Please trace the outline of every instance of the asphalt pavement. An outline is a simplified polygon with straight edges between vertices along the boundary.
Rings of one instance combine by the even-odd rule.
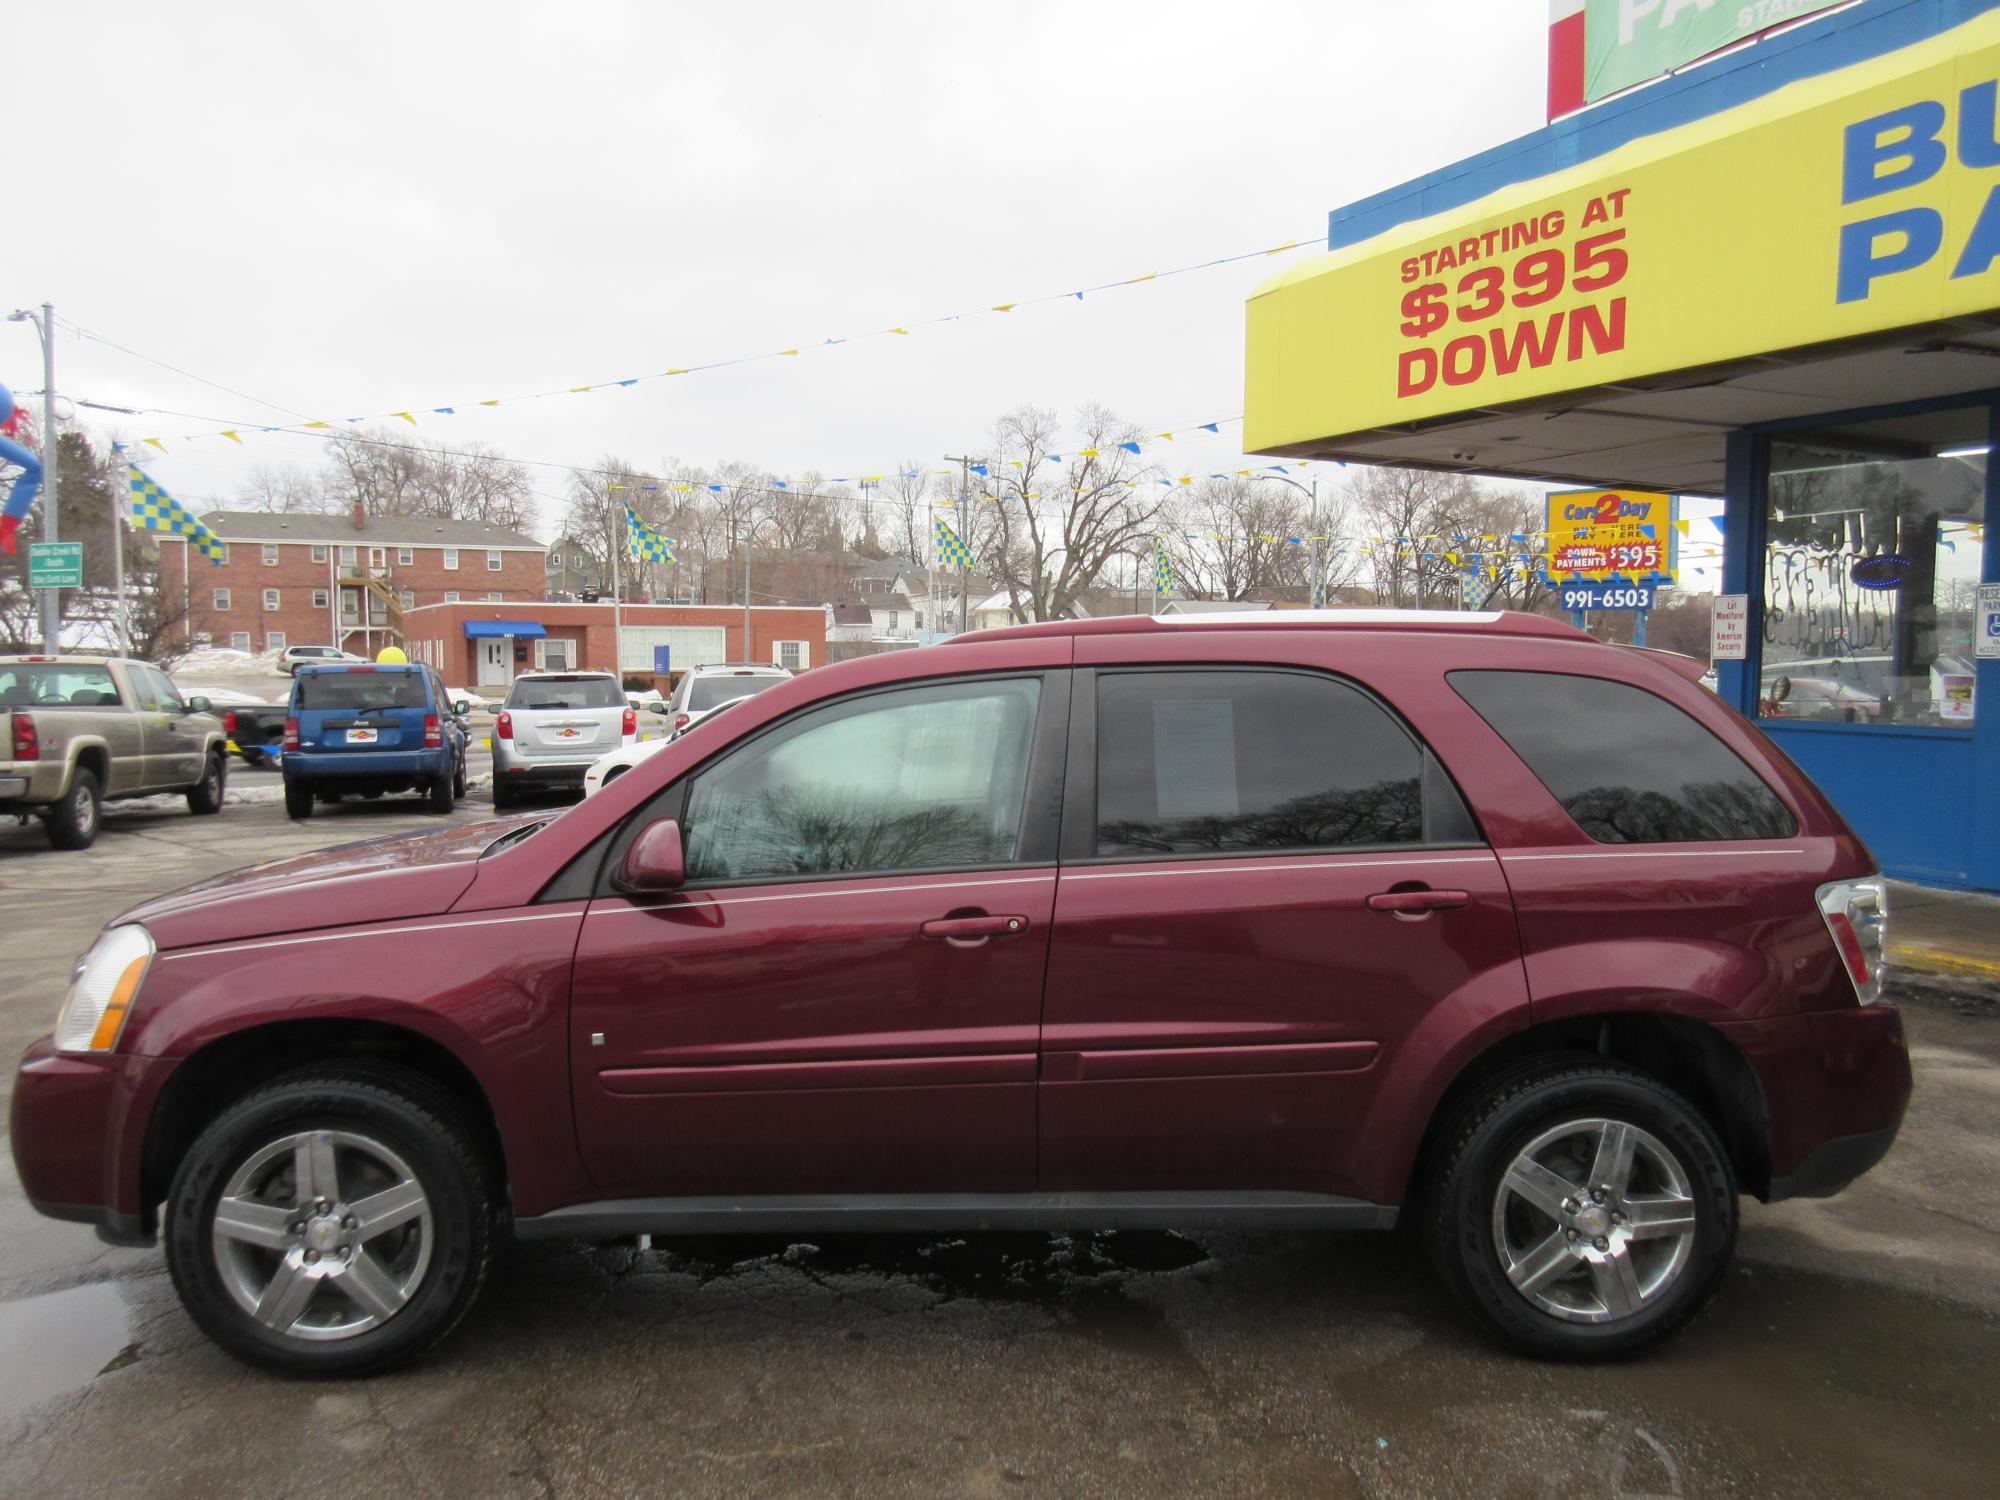
[[[2000,1464],[2000,1008],[1974,975],[1953,988],[1891,983],[1906,1004],[1918,1081],[1910,1118],[1889,1160],[1841,1198],[1745,1208],[1739,1256],[1713,1306],[1676,1342],[1609,1368],[1539,1365],[1497,1349],[1446,1303],[1405,1235],[1120,1235],[699,1240],[602,1247],[539,1244],[507,1251],[468,1321],[419,1365],[365,1382],[283,1380],[242,1367],[198,1335],[173,1298],[158,1251],[107,1250],[84,1229],[39,1218],[0,1167],[0,1496],[686,1495],[1933,1496],[1991,1494]],[[442,820],[401,799],[342,804],[296,826],[272,803],[247,795],[213,819],[174,810],[113,810],[95,849],[54,854],[38,829],[0,825],[0,1047],[11,1058],[51,1024],[72,961],[106,919],[143,897],[261,857],[484,816],[477,801]]]

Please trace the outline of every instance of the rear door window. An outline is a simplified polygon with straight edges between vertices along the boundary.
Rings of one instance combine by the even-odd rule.
[[[1133,856],[1415,844],[1426,841],[1427,754],[1401,723],[1367,693],[1335,679],[1306,673],[1241,670],[1105,673],[1098,678],[1096,855]],[[1460,804],[1450,832],[1433,831],[1432,840],[1477,837]],[[1438,790],[1456,804],[1447,783]]]
[[[299,710],[343,710],[418,709],[427,706],[423,680],[413,672],[315,672],[299,677]]]
[[[1551,673],[1480,670],[1449,673],[1450,686],[1502,737],[1590,838],[1602,843],[1654,843],[1790,837],[1797,822],[1775,793],[1745,762],[1690,715],[1642,688],[1604,679]]]

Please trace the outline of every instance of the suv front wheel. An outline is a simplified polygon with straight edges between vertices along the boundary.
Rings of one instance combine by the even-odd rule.
[[[301,1375],[355,1375],[376,1371],[418,1354],[448,1332],[469,1308],[484,1280],[492,1242],[492,1190],[481,1154],[452,1104],[416,1077],[344,1069],[282,1078],[231,1107],[205,1129],[182,1162],[169,1193],[166,1244],[173,1284],[194,1320],[224,1347],[254,1364]]]
[[[1732,1251],[1737,1222],[1737,1186],[1731,1163],[1713,1127],[1688,1100],[1637,1070],[1610,1062],[1547,1063],[1499,1078],[1457,1113],[1444,1135],[1426,1223],[1431,1259],[1444,1280],[1488,1327],[1524,1351],[1551,1359],[1599,1359],[1632,1353],[1674,1332],[1705,1305]]]

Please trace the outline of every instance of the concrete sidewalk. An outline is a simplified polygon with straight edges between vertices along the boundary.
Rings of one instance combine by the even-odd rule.
[[[1891,882],[1886,958],[1893,973],[1900,978],[1950,982],[1950,989],[1994,986],[1993,993],[2000,999],[2000,898]]]

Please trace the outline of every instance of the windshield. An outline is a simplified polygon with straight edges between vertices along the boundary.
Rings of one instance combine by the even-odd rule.
[[[426,697],[422,678],[415,672],[340,671],[336,672],[310,672],[299,677],[298,706],[300,710],[343,709],[361,711],[375,709],[413,709],[426,707]]]
[[[752,696],[787,679],[772,675],[700,677],[692,683],[686,708],[692,712],[712,709],[723,703]]]
[[[625,696],[617,681],[609,676],[557,676],[516,679],[505,705],[511,709],[549,709],[568,710],[626,707]]]
[[[66,706],[75,707],[117,706],[121,699],[109,670],[104,666],[44,663],[0,665],[0,707]]]

